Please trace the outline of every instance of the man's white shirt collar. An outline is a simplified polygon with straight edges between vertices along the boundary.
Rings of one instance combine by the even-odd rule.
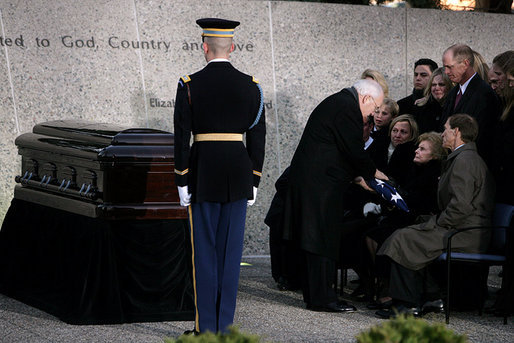
[[[460,145],[453,150],[455,151],[465,145],[467,143],[464,143]]]
[[[207,63],[216,62],[229,62],[229,60],[224,58],[216,58],[211,60]]]
[[[364,149],[367,150],[370,145],[371,145],[374,140],[372,137],[369,137],[367,141],[365,142]]]
[[[470,82],[477,73],[476,72],[462,85],[459,84],[461,93],[463,95],[465,92]]]

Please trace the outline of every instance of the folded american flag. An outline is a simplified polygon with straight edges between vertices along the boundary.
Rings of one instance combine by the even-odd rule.
[[[391,184],[386,181],[374,178],[374,179],[366,181],[369,187],[376,191],[379,194],[386,200],[400,209],[406,212],[409,212],[409,209],[406,203],[401,196],[397,191]]]

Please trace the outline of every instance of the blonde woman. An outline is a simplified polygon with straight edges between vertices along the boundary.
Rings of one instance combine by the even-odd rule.
[[[388,98],[389,94],[389,88],[386,80],[384,76],[381,72],[371,69],[367,69],[361,74],[361,79],[370,79],[376,81],[382,88],[384,93],[384,97]]]
[[[420,134],[421,133],[437,130],[444,103],[450,90],[453,86],[452,82],[444,72],[444,68],[438,68],[433,72],[429,81],[424,91],[424,97],[416,101],[412,115],[415,119],[418,125]]]

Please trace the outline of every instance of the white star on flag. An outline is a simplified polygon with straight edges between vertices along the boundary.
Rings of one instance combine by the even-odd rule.
[[[379,179],[375,179],[377,183],[377,186],[381,186],[383,189],[384,187],[385,182]]]
[[[402,198],[397,192],[393,194],[391,194],[391,201],[395,201],[393,202],[397,203],[397,200],[401,200]]]

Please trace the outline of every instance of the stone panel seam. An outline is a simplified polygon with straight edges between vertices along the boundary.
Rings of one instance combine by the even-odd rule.
[[[11,91],[11,93],[13,104],[15,122],[17,134],[19,134],[20,130],[17,112],[16,101],[14,92],[14,88],[13,84],[9,58],[7,46],[6,44],[4,47],[6,59],[6,63]],[[3,19],[3,15],[1,9],[0,10],[0,21],[2,32],[2,36],[6,38]]]
[[[275,131],[276,138],[275,140],[278,163],[279,176],[282,174],[281,162],[280,143],[278,112],[276,80],[275,59],[274,46],[273,33],[272,10],[271,5],[271,1],[268,1],[268,5],[270,38],[271,49],[272,71],[273,93],[273,101],[275,105],[274,107],[275,123],[276,130]]]
[[[140,71],[142,84],[143,96],[143,101],[145,110],[146,122],[146,126],[148,129],[149,125],[148,107],[146,99],[146,90],[145,79],[143,61],[142,56],[141,49],[137,49],[137,53],[139,58],[140,66]],[[136,0],[133,0],[134,17],[135,23],[136,33],[138,42],[141,42],[139,28],[139,24],[138,17],[137,13]]]
[[[404,51],[405,57],[405,95],[406,97],[409,93],[408,85],[409,83],[408,79],[410,74],[412,78],[412,74],[409,73],[408,54],[408,42],[409,38],[408,31],[408,10],[409,9],[405,8],[404,16],[405,20],[405,36],[406,34],[405,41],[405,53]]]

